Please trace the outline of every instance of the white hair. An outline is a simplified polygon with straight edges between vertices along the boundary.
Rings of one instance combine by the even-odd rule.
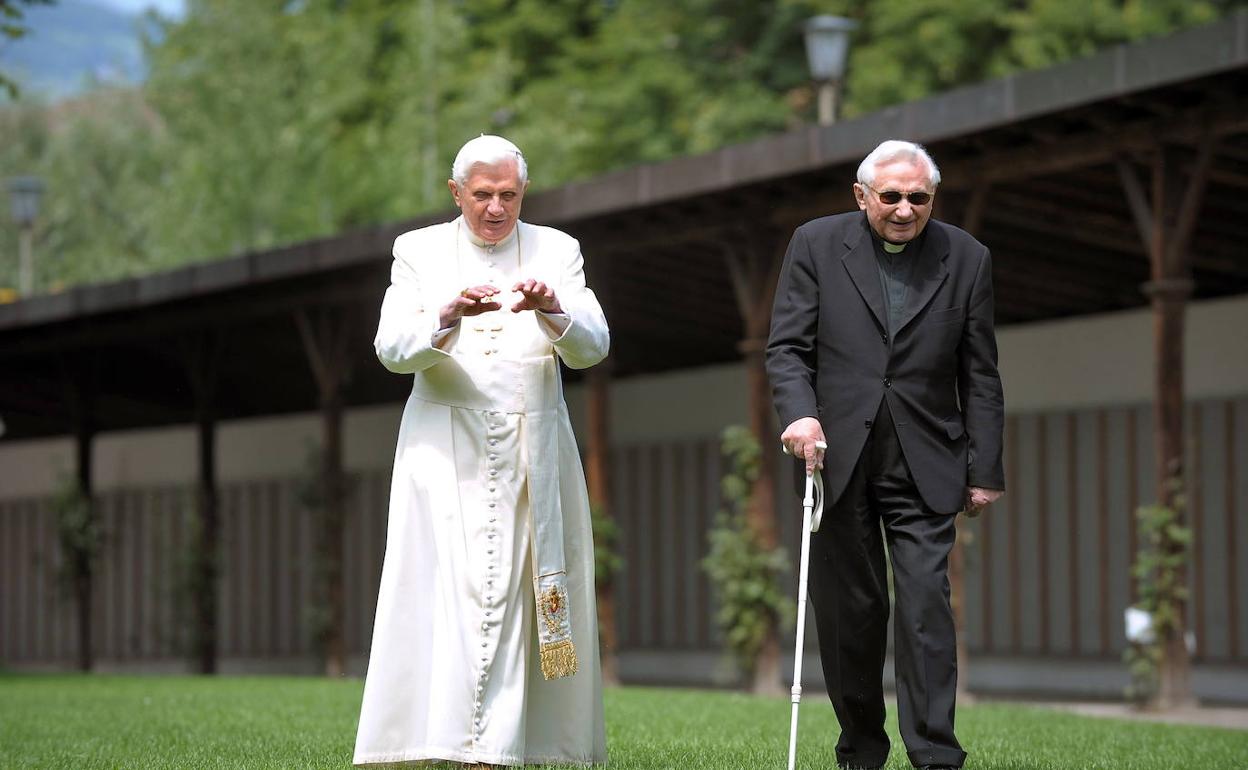
[[[941,178],[939,169],[925,149],[919,144],[901,140],[885,140],[864,158],[857,170],[857,182],[869,186],[874,184],[877,166],[899,160],[921,161],[926,164],[929,170],[929,181],[933,188],[939,185]]]
[[[522,184],[527,181],[527,165],[522,153],[516,145],[502,137],[483,134],[469,141],[461,147],[452,165],[451,174],[453,180],[460,185],[465,184],[473,166],[478,164],[487,165],[495,165],[513,160],[517,166],[519,180]]]

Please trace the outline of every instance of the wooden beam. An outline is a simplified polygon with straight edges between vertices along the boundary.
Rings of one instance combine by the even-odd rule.
[[[1135,239],[1135,233],[1130,232],[1120,224],[1096,226],[1076,216],[1061,215],[1051,207],[1040,207],[1027,212],[1003,207],[993,210],[992,218],[993,232],[999,231],[1002,227],[1041,235],[1056,241],[1093,246],[1100,250],[1130,257],[1132,261],[1145,262],[1147,250],[1141,247]]]
[[[1154,416],[1157,499],[1160,504],[1175,511],[1177,524],[1181,526],[1186,522],[1183,500],[1184,459],[1183,414],[1184,407],[1183,352],[1184,317],[1186,301],[1192,290],[1190,263],[1185,252],[1173,246],[1182,219],[1180,200],[1186,201],[1179,172],[1180,159],[1173,146],[1163,146],[1155,153],[1153,169],[1153,227],[1150,249],[1152,280],[1144,287],[1153,304],[1156,335]],[[1162,647],[1157,705],[1167,709],[1191,704],[1190,660],[1185,641],[1185,601],[1180,599],[1170,626],[1159,635]],[[1185,552],[1185,545],[1163,531],[1161,547],[1165,559]],[[1179,585],[1185,584],[1186,570],[1182,566],[1175,571]]]
[[[1199,143],[1196,160],[1188,177],[1178,210],[1173,232],[1166,246],[1165,261],[1174,266],[1177,272],[1191,273],[1191,255],[1187,252],[1193,230],[1202,205],[1207,185],[1216,142],[1212,135],[1204,135]]]
[[[966,540],[972,536],[966,516],[958,516],[955,522],[955,540],[948,564],[948,577],[950,582],[951,600],[955,623],[956,655],[958,675],[956,682],[957,697],[965,704],[970,702],[969,680],[970,676],[970,654],[966,621],[967,612],[966,581]],[[989,191],[987,184],[972,188],[961,217],[962,228],[973,236],[981,235],[983,215]]]
[[[343,464],[343,413],[345,402],[345,388],[353,373],[350,343],[357,319],[350,309],[328,307],[311,312],[301,309],[294,312],[294,319],[318,391],[323,433],[320,475],[323,508],[316,526],[316,552],[324,567],[324,583],[320,588],[329,615],[324,642],[326,676],[336,678],[345,675],[346,652],[344,561],[343,545],[345,529],[347,484]]]
[[[215,398],[225,343],[223,334],[209,331],[193,337],[185,350],[186,373],[193,399],[193,409],[197,425],[198,461],[197,528],[191,568],[193,630],[192,652],[198,672],[202,674],[212,674],[217,672],[220,545],[219,492],[217,483]]]
[[[747,520],[761,547],[768,550],[775,548],[779,539],[775,507],[775,443],[770,388],[764,358],[772,306],[782,259],[790,233],[777,234],[764,230],[751,230],[745,238],[723,242],[724,258],[728,265],[745,333],[738,347],[745,361],[749,427],[760,448],[758,476],[752,488],[747,511]],[[779,689],[779,630],[772,624],[756,659],[752,688],[755,693],[776,693]]]
[[[75,439],[76,475],[78,491],[85,503],[88,526],[98,526],[98,518],[94,498],[93,473],[93,448],[96,431],[96,392],[98,384],[98,358],[95,354],[72,360],[63,355],[57,357],[62,376],[65,412],[69,417],[70,426]],[[95,561],[88,555],[71,548],[61,555],[73,564],[68,573],[71,579],[70,589],[73,597],[78,636],[78,670],[90,673],[94,664],[93,633],[93,620],[95,573]]]
[[[1153,231],[1153,223],[1148,201],[1144,188],[1133,166],[1124,156],[1120,155],[1115,158],[1115,164],[1127,201],[1128,207],[1136,227],[1144,253],[1148,253]]]
[[[947,173],[942,174],[948,181],[941,183],[947,189],[965,189],[984,184],[1013,183],[1033,177],[1059,173],[1095,165],[1111,163],[1124,152],[1147,152],[1156,147],[1159,141],[1171,144],[1198,144],[1205,135],[1215,138],[1248,130],[1248,120],[1241,103],[1234,102],[1205,108],[1187,110],[1166,118],[1141,120],[1122,126],[1114,133],[1087,131],[1067,137],[1057,153],[1050,148],[1020,150],[1014,147],[978,158],[964,165],[950,166]]]
[[[371,309],[377,307],[385,288],[343,277],[340,285],[306,287],[278,293],[262,292],[241,296],[231,295],[228,301],[228,310],[223,308],[219,297],[198,296],[181,301],[182,308],[159,314],[159,323],[152,323],[153,307],[126,308],[120,317],[85,315],[47,324],[17,329],[0,329],[0,360],[15,356],[99,345],[158,340],[194,335],[210,328],[222,328],[227,317],[232,327],[245,328],[262,319],[279,319],[288,317],[293,311],[328,306],[366,306]]]
[[[990,187],[986,184],[972,188],[962,221],[963,229],[973,235],[978,235],[981,231],[984,211]]]
[[[610,397],[611,367],[607,360],[589,369],[586,377],[588,438],[586,449],[586,478],[591,507],[599,521],[613,522],[610,488]],[[603,683],[609,685],[618,685],[616,610],[613,577],[598,574],[595,582],[600,640],[600,652]],[[595,536],[596,541],[601,537],[600,533]]]
[[[1228,492],[1236,487],[1237,473],[1242,472],[1238,460],[1236,438],[1236,401],[1227,399],[1224,403],[1223,422],[1224,471],[1223,484],[1228,493],[1225,500],[1225,519],[1226,523],[1224,546],[1227,569],[1226,578],[1226,606],[1228,610],[1227,626],[1229,631],[1228,658],[1238,659],[1241,650],[1240,645],[1239,619],[1241,611],[1238,556],[1237,517],[1237,495]]]
[[[755,290],[753,286],[753,272],[749,263],[749,256],[745,249],[737,244],[730,241],[725,243],[725,259],[731,280],[731,284],[738,310],[741,315],[743,322],[747,327],[754,312],[755,299],[751,296]]]

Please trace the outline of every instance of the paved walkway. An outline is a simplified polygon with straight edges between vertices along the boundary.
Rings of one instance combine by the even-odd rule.
[[[1124,703],[1106,702],[1037,702],[1031,705],[1095,717],[1126,719],[1219,727],[1233,729],[1248,730],[1248,708],[1196,706],[1162,712],[1142,711]]]

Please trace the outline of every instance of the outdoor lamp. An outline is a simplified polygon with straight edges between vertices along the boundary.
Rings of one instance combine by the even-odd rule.
[[[33,291],[34,278],[33,261],[33,239],[34,223],[38,215],[41,197],[44,191],[44,184],[39,178],[31,176],[21,176],[8,179],[12,218],[19,227],[20,234],[19,253],[19,290],[22,296],[29,296]]]
[[[804,25],[805,42],[809,69],[812,77],[819,85],[818,121],[820,125],[829,125],[835,121],[836,100],[847,60],[850,33],[859,26],[857,22],[847,18],[828,15],[820,15],[810,18]]]
[[[8,186],[11,202],[12,219],[21,227],[30,227],[38,215],[41,198],[44,191],[44,184],[38,177],[28,176],[21,176],[8,179]]]

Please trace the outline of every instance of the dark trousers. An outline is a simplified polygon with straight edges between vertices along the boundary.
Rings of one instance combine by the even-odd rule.
[[[836,749],[840,767],[873,768],[885,764],[889,750],[882,679],[887,647],[886,631],[890,608],[884,547],[886,539],[893,571],[895,598],[894,651],[900,732],[913,765],[962,765],[966,755],[955,738],[956,643],[947,570],[948,556],[955,539],[955,516],[935,513],[924,504],[907,468],[886,401],[882,403],[856,467],[841,498],[825,513],[820,530],[812,536],[809,588],[815,615],[822,665],[829,694],[842,730]]]

